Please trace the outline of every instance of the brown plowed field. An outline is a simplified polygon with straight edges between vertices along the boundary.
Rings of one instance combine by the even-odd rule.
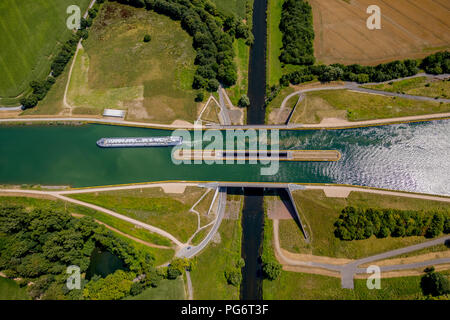
[[[450,0],[331,0],[308,0],[313,7],[315,38],[315,56],[321,63],[340,63],[347,64],[358,63],[368,65],[405,58],[416,58],[423,57],[437,51],[450,48]],[[378,5],[381,10],[381,30],[369,30],[366,26],[366,21],[369,15],[365,12],[369,5]]]

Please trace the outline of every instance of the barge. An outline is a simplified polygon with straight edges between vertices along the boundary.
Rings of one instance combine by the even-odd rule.
[[[136,137],[114,138],[102,138],[96,142],[98,147],[105,148],[144,147],[163,147],[176,146],[182,144],[184,138],[175,136],[166,136],[164,137]]]

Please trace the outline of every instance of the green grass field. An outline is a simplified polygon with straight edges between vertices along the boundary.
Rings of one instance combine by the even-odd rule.
[[[18,284],[13,280],[8,279],[6,278],[0,277],[0,300],[28,300],[30,299],[26,293],[25,288],[20,288]]]
[[[246,2],[250,0],[212,0],[212,2],[216,5],[217,9],[227,14],[233,14],[237,17],[244,18],[246,13]]]
[[[408,210],[417,210],[450,209],[450,205],[443,202],[431,201],[401,197],[372,194],[360,192],[352,192],[348,198],[327,198],[321,190],[309,190],[294,192],[294,198],[302,220],[307,226],[307,232],[313,236],[310,244],[305,243],[303,236],[293,220],[280,220],[280,233],[279,231],[281,247],[292,252],[303,253],[340,258],[356,259],[426,241],[426,237],[413,237],[395,238],[391,237],[380,239],[373,237],[364,240],[342,241],[334,236],[334,224],[343,208],[348,205],[356,206],[364,208],[372,207],[377,208],[388,208]]]
[[[128,109],[127,119],[169,124],[176,120],[195,121],[197,114],[198,105],[194,100],[196,92],[191,88],[195,69],[194,63],[195,51],[192,45],[192,39],[181,27],[179,22],[154,12],[114,3],[106,3],[102,8],[91,29],[89,37],[84,44],[84,50],[78,54],[70,87],[69,100],[74,107],[78,107],[73,111],[77,114],[99,114],[105,108]],[[151,35],[151,41],[144,44],[143,39],[146,34]]]
[[[426,96],[434,98],[446,98],[450,97],[450,80],[442,81],[431,81],[424,77],[418,77],[416,78],[408,79],[400,81],[395,81],[384,84],[370,85],[366,85],[361,87],[384,91],[401,93],[413,95]]]
[[[79,194],[72,195],[70,197],[106,208],[107,208],[132,218],[158,227],[170,233],[181,241],[187,241],[197,228],[197,216],[189,210],[205,191],[201,188],[188,187],[184,194],[165,194],[160,188],[151,188],[135,190],[125,190],[110,192]]]
[[[269,86],[276,85],[278,84],[280,79],[283,74],[282,66],[279,57],[281,53],[281,49],[283,45],[282,40],[282,33],[279,28],[279,26],[281,19],[283,0],[268,0],[267,25],[268,30],[267,41],[267,81]]]
[[[160,283],[157,288],[149,288],[145,290],[140,294],[136,296],[132,297],[128,297],[123,300],[185,300],[185,294],[183,278],[179,277],[178,279],[172,280],[163,279]]]
[[[450,103],[442,103],[431,101],[418,101],[395,97],[388,97],[380,95],[363,93],[346,90],[323,90],[325,91],[308,92],[305,99],[299,104],[292,116],[291,123],[319,123],[324,118],[339,118],[346,119],[350,121],[356,121],[389,118],[448,112],[450,111]]]
[[[51,58],[61,44],[69,37],[70,33],[66,26],[66,20],[68,16],[66,12],[67,7],[74,4],[80,6],[83,13],[91,0],[36,0],[32,1],[18,0],[1,0],[0,5],[0,45],[1,49],[0,56],[0,69],[2,73],[0,80],[0,98],[14,98],[29,90],[29,81],[45,77],[50,71]],[[12,104],[15,99],[6,99],[7,104]]]
[[[263,291],[264,299],[269,300],[374,300],[413,300],[420,299],[424,297],[421,290],[419,276],[412,277],[390,278],[381,279],[381,290],[369,290],[366,285],[366,280],[360,279],[355,279],[355,286],[354,290],[342,289],[341,284],[341,280],[337,278],[319,275],[282,271],[281,275],[275,281],[264,280],[263,287]]]
[[[243,39],[236,39],[233,44],[233,46],[235,53],[235,60],[237,68],[238,73],[238,77],[237,82],[233,87],[227,89],[227,94],[229,95],[230,99],[235,106],[237,105],[240,98],[243,94],[247,94],[248,86],[248,78],[249,60],[250,48]]]
[[[220,243],[210,242],[208,246],[197,258],[197,262],[195,267],[191,274],[194,291],[194,298],[197,300],[201,299],[208,300],[219,300],[230,299],[235,300],[239,299],[239,288],[228,284],[224,275],[226,268],[235,264],[236,260],[241,257],[241,240],[242,232],[240,218],[236,220],[223,220],[219,229],[220,237]]]

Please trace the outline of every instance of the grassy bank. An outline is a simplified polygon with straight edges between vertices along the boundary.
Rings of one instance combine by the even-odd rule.
[[[325,91],[307,92],[305,98],[298,106],[292,116],[291,123],[320,123],[323,118],[339,118],[346,119],[350,121],[357,121],[388,118],[401,117],[448,112],[450,111],[450,103],[442,103],[431,101],[417,101],[408,99],[356,92],[348,90],[323,90]]]
[[[381,290],[369,290],[366,285],[366,280],[360,279],[355,279],[355,286],[354,290],[342,289],[341,284],[341,280],[338,278],[310,274],[283,271],[277,280],[272,281],[264,280],[264,299],[269,300],[322,300],[320,299],[329,300],[416,300],[424,297],[420,288],[420,276],[412,277],[391,278],[381,279]]]
[[[138,295],[130,297],[123,300],[185,300],[185,293],[183,280],[182,276],[174,280],[163,279],[156,288],[151,287],[146,289]]]
[[[359,192],[352,192],[348,198],[327,198],[322,190],[294,191],[294,198],[302,220],[312,237],[311,243],[307,244],[294,221],[290,220],[280,220],[280,241],[281,247],[292,252],[303,253],[340,258],[356,259],[426,241],[426,237],[416,237],[418,236],[400,238],[392,237],[378,239],[373,236],[366,240],[344,241],[336,238],[334,234],[334,224],[343,208],[347,206],[352,206],[364,208],[389,208],[407,210],[419,210],[450,209],[450,205],[443,202],[374,194]]]
[[[239,299],[239,288],[231,285],[227,283],[224,273],[227,268],[234,266],[236,262],[241,256],[241,242],[242,232],[240,219],[235,220],[223,220],[218,232],[220,235],[220,240],[216,240],[211,241],[207,248],[197,257],[197,263],[195,268],[191,273],[195,299],[218,300],[231,299],[235,300]]]
[[[200,197],[204,193],[204,189],[195,187],[187,187],[186,191],[181,194],[167,194],[160,188],[149,188],[133,190],[126,190],[96,193],[74,194],[70,197],[83,201],[97,205],[114,211],[129,217],[160,228],[170,233],[176,237],[181,241],[187,241],[197,228],[197,216],[189,210],[192,206]]]
[[[278,84],[280,79],[283,74],[282,66],[279,57],[281,53],[281,49],[283,45],[282,40],[282,33],[279,28],[280,20],[281,22],[282,7],[284,0],[268,0],[267,21],[268,34],[267,37],[267,79],[269,86],[276,85]]]
[[[11,280],[6,278],[0,277],[0,300],[28,300],[30,299],[26,293],[26,292],[25,288],[21,288],[14,280]]]
[[[84,43],[85,51],[80,53],[77,58],[69,94],[70,102],[81,108],[73,110],[78,114],[96,114],[106,107],[128,109],[127,120],[143,120],[168,124],[177,119],[191,121],[196,119],[198,106],[194,99],[196,94],[192,87],[195,68],[194,63],[195,51],[192,45],[192,39],[181,27],[179,22],[153,12],[115,3],[106,3],[102,8],[91,29],[89,37]],[[146,44],[143,40],[145,34],[151,35],[151,41]]]
[[[246,45],[245,40],[241,39],[235,39],[233,45],[235,53],[235,63],[236,61],[238,75],[237,82],[233,87],[226,90],[233,104],[233,105],[237,105],[240,98],[243,94],[247,94],[248,86],[248,74],[249,64],[250,46]]]
[[[415,78],[381,84],[371,85],[366,85],[361,87],[372,89],[390,92],[400,93],[413,95],[424,96],[435,98],[446,98],[450,97],[450,80],[438,81],[432,81],[425,77],[418,77]]]

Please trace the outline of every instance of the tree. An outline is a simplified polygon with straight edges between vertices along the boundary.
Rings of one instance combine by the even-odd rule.
[[[38,103],[38,98],[33,94],[21,99],[20,102],[24,109],[27,109],[35,107]]]
[[[264,277],[270,280],[274,280],[278,278],[278,277],[281,273],[281,266],[278,262],[274,261],[269,261],[263,264],[263,273]]]
[[[148,34],[147,33],[144,37],[143,41],[146,42],[146,43],[151,41],[151,36]]]
[[[246,108],[250,106],[250,101],[247,95],[243,94],[242,96],[241,94],[240,100],[239,98],[238,105],[242,108]]]
[[[237,287],[241,284],[242,280],[242,274],[240,269],[234,268],[235,269],[225,271],[225,277],[228,283],[229,284]]]
[[[440,296],[446,294],[450,294],[450,283],[448,279],[442,274],[433,270],[425,270],[428,271],[422,278],[421,281],[421,287],[424,295]]]
[[[205,92],[201,91],[197,93],[195,100],[197,102],[203,102],[204,98],[204,93]]]
[[[432,238],[436,237],[443,231],[444,227],[444,220],[445,222],[443,215],[439,213],[435,213],[431,221],[429,228],[428,228],[426,233],[426,237]]]
[[[207,90],[210,92],[216,92],[218,89],[220,84],[219,83],[216,79],[210,79],[208,82],[207,86]]]
[[[143,292],[145,288],[144,284],[140,282],[133,282],[133,284],[131,286],[130,293],[132,296],[136,296]]]
[[[169,266],[167,269],[167,278],[173,280],[178,278],[182,273],[181,271],[176,268]]]

